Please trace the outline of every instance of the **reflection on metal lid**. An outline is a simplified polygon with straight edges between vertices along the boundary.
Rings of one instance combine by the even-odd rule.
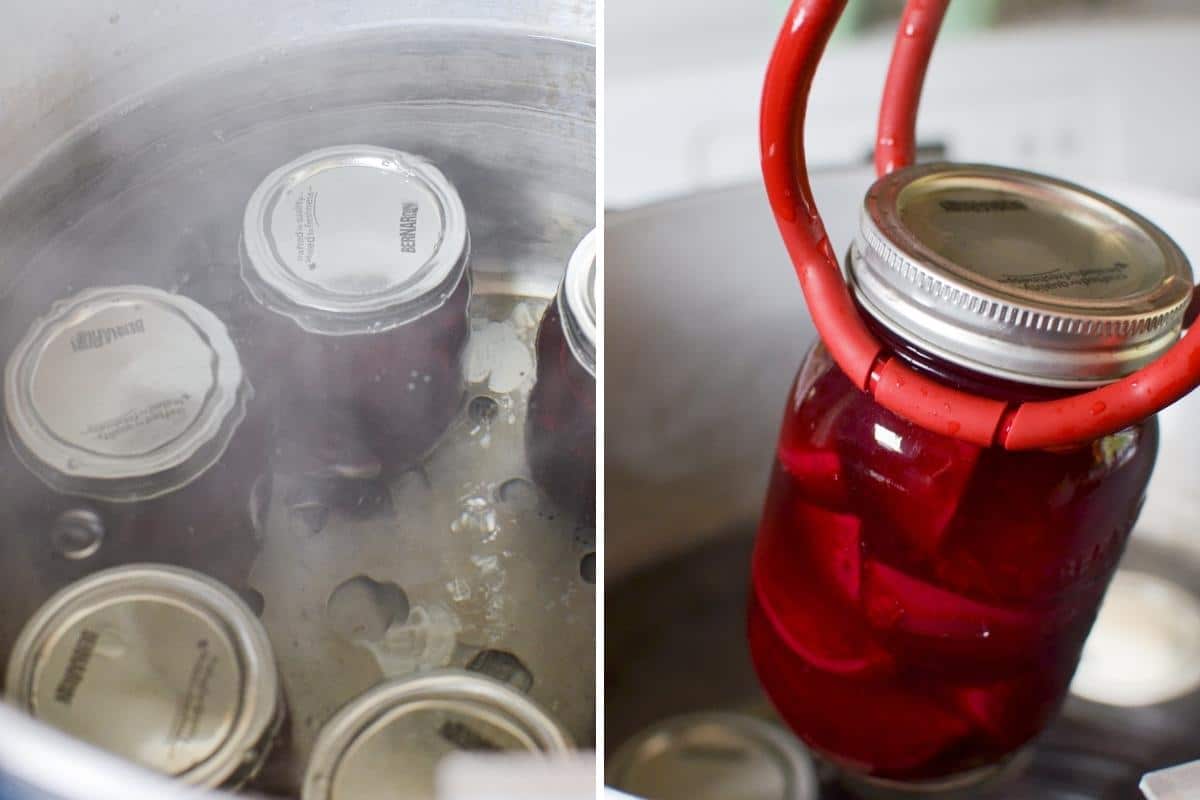
[[[595,374],[595,354],[597,331],[597,309],[596,292],[600,269],[597,257],[597,233],[594,228],[578,244],[568,263],[558,298],[559,311],[566,333],[568,343],[577,359],[590,373]]]
[[[446,756],[457,751],[519,751],[554,754],[567,753],[571,745],[566,733],[531,700],[502,683],[463,671],[443,670],[381,684],[348,704],[323,728],[314,749],[303,787],[303,800],[334,800],[391,795],[413,800],[434,800],[436,766]]]
[[[812,761],[799,741],[776,725],[755,718],[729,713],[699,713],[669,719],[643,731],[619,748],[610,760],[606,772],[608,783],[619,789],[651,800],[815,800],[818,786]]]
[[[420,157],[381,147],[358,145],[327,148],[309,153],[277,169],[263,181],[251,197],[244,215],[242,276],[258,301],[311,331],[328,334],[373,332],[401,325],[439,307],[463,277],[469,245],[465,211],[456,190],[438,169]]]
[[[13,650],[7,674],[8,699],[37,718],[112,753],[194,785],[214,787],[239,784],[261,764],[281,718],[278,676],[267,635],[249,608],[226,587],[196,572],[154,565],[135,565],[100,572],[57,593],[27,624]]]
[[[56,304],[47,315],[35,322],[11,355],[4,375],[7,423],[16,450],[28,467],[56,490],[112,500],[142,499],[170,491],[200,475],[222,452],[243,417],[248,391],[238,354],[223,324],[209,311],[190,299],[142,285],[90,289]]]
[[[858,300],[871,315],[898,335],[947,360],[987,374],[1025,382],[1061,386],[1099,385],[1122,377],[1152,361],[1177,339],[1183,314],[1191,295],[1192,273],[1185,255],[1162,230],[1135,212],[1087,190],[1062,181],[1017,170],[979,165],[926,164],[899,170],[878,180],[868,193],[848,267]]]
[[[1200,599],[1169,580],[1149,573],[1120,569],[1115,575],[1086,644],[1071,687],[1072,694],[1095,702],[1124,707],[1146,706],[1176,699],[1200,688]]]

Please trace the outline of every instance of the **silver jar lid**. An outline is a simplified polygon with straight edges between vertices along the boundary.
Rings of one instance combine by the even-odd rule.
[[[436,167],[418,156],[382,147],[355,145],[326,148],[305,155],[273,171],[254,192],[245,209],[242,242],[242,277],[259,303],[292,319],[308,331],[330,335],[377,332],[405,324],[440,307],[463,278],[470,246],[464,206],[454,187]]]
[[[303,800],[348,800],[367,797],[395,796],[413,800],[434,800],[436,767],[443,757],[461,750],[508,751],[561,754],[572,749],[568,735],[528,697],[497,681],[465,671],[447,669],[383,683],[348,704],[324,727],[316,742],[302,789]]]
[[[642,731],[619,748],[609,760],[605,781],[616,788],[650,800],[692,800],[736,798],[743,800],[815,800],[818,796],[818,784],[812,759],[797,739],[778,726],[760,719],[732,713],[704,712],[671,718]]]
[[[214,314],[188,298],[141,285],[89,289],[55,304],[48,314],[35,322],[9,358],[5,372],[6,419],[10,438],[22,463],[57,491],[113,501],[141,500],[167,493],[195,479],[220,457],[241,420],[251,393],[237,351],[224,325]]]
[[[557,299],[560,315],[568,343],[576,359],[594,378],[596,361],[597,315],[596,288],[599,277],[599,267],[597,257],[597,233],[594,228],[580,241],[569,260]]]
[[[204,787],[235,786],[248,779],[262,763],[282,720],[279,681],[269,639],[257,617],[232,591],[206,576],[183,569],[147,564],[108,569],[71,585],[52,597],[27,623],[13,649],[7,671],[7,700],[39,719],[103,749],[190,784]]]
[[[1012,169],[981,165],[927,164],[899,170],[878,180],[866,195],[859,234],[851,249],[847,272],[857,298],[869,314],[901,338],[938,357],[983,374],[1036,385],[1084,388],[1114,381],[1153,361],[1177,340],[1192,288],[1191,268],[1184,253],[1162,230],[1136,212],[1083,188],[1059,180]]]

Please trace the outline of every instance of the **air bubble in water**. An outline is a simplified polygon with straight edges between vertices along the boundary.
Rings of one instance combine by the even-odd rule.
[[[451,524],[451,531],[456,534],[476,534],[482,537],[482,541],[492,541],[500,529],[496,512],[486,496],[472,495],[462,499],[458,517]]]
[[[460,627],[457,617],[447,609],[437,604],[413,606],[405,622],[389,626],[381,640],[360,642],[373,654],[384,675],[406,675],[416,671],[429,670],[444,666],[449,663],[457,646]]]
[[[73,509],[60,514],[51,528],[51,541],[57,553],[70,560],[83,560],[95,554],[99,549],[103,541],[105,533],[103,521],[97,513],[90,509]]]
[[[472,594],[470,584],[462,578],[455,578],[447,583],[446,587],[452,599],[456,602],[460,603],[470,599]]]

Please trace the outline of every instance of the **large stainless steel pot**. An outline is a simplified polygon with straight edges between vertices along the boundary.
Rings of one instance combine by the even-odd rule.
[[[750,552],[788,387],[815,333],[761,186],[752,184],[711,191],[639,209],[608,214],[606,229],[606,559],[605,742],[609,754],[636,732],[667,716],[705,710],[732,710],[770,717],[743,643]],[[1001,797],[1136,797],[1140,773],[1200,756],[1192,732],[1200,715],[1200,692],[1196,686],[1167,702],[1124,708],[1072,697],[1059,721],[1045,736],[1023,781]],[[1200,409],[1200,392],[1161,413],[1162,446],[1150,494],[1122,567],[1156,576],[1200,596],[1200,506],[1197,501],[1194,421]],[[853,237],[863,196],[874,177],[867,167],[813,175],[813,188],[835,248],[845,247]],[[1120,186],[1107,193],[1148,215],[1175,237],[1196,265],[1200,260],[1200,203]],[[1132,628],[1109,630],[1103,657],[1122,652],[1152,658]],[[1174,612],[1185,630],[1200,631],[1200,623],[1179,606]],[[1141,633],[1156,627],[1153,616],[1142,613]]]
[[[104,5],[64,0],[25,6],[0,31],[0,238],[0,336],[5,356],[18,332],[55,299],[89,285],[135,280],[170,288],[179,279],[180,259],[235,259],[242,208],[257,179],[296,155],[326,144],[374,142],[422,153],[440,164],[464,198],[471,227],[476,295],[502,298],[479,306],[485,316],[515,296],[539,303],[552,296],[572,247],[594,223],[595,152],[594,7],[592,0],[419,0],[407,3],[277,0],[263,2],[130,0]],[[527,614],[511,623],[512,648],[524,648],[537,679],[532,696],[557,715],[582,746],[591,745],[594,721],[594,590],[580,574],[579,553],[595,548],[591,530],[553,538],[550,526],[515,515],[506,522],[517,529],[504,597]],[[310,610],[323,611],[328,589],[357,571],[422,572],[388,548],[387,523],[360,532],[355,544],[296,545],[287,523],[268,529],[252,577],[267,600],[264,622],[274,638],[303,641]],[[170,796],[173,788],[0,706],[0,797],[74,798]],[[320,722],[341,703],[389,671],[384,663],[336,645],[324,645],[321,654],[282,668],[294,725],[284,763],[276,765],[276,788],[293,786]],[[486,463],[497,469],[522,469],[519,429],[494,438]],[[310,598],[282,556],[300,558],[312,573]],[[423,558],[437,553],[448,528],[433,532]],[[443,500],[453,508],[462,487],[445,486]],[[547,579],[566,589],[547,599]]]

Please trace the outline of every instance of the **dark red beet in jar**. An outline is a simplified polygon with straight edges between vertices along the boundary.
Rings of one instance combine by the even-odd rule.
[[[809,746],[855,778],[913,787],[988,775],[1045,728],[1066,696],[1082,647],[1141,507],[1157,450],[1157,422],[1152,418],[1097,440],[1049,452],[983,447],[921,428],[888,411],[851,383],[819,342],[808,355],[789,398],[752,564],[748,642],[760,680],[781,715]],[[1016,404],[1114,380],[1150,361],[1175,340],[1190,288],[1190,267],[1173,242],[1136,214],[1070,185],[1010,170],[930,165],[897,172],[873,186],[849,268],[852,292],[883,341],[912,368],[964,390]],[[1123,328],[1125,315],[1144,321]]]
[[[33,325],[9,359],[5,379],[7,433],[2,488],[9,527],[23,534],[5,537],[4,548],[31,564],[41,596],[94,571],[128,561],[163,562],[202,571],[241,591],[257,552],[272,487],[268,464],[271,417],[244,376],[238,354],[223,325],[211,312],[187,298],[139,285],[90,289],[60,302]]]
[[[536,342],[537,375],[535,385],[530,394],[527,424],[527,451],[533,478],[557,503],[589,521],[594,519],[596,498],[595,437],[595,285],[597,281],[594,230],[580,243],[570,261],[555,301],[551,303],[539,326]]]
[[[372,479],[386,466],[403,468],[421,460],[441,437],[461,406],[464,388],[461,366],[469,329],[467,311],[470,298],[469,239],[462,202],[443,174],[423,159],[384,147],[348,146],[315,151],[284,166],[265,179],[248,204],[243,235],[242,277],[264,313],[265,348],[277,356],[277,364],[262,364],[269,393],[277,397],[281,432],[274,464],[279,472],[331,480]]]

